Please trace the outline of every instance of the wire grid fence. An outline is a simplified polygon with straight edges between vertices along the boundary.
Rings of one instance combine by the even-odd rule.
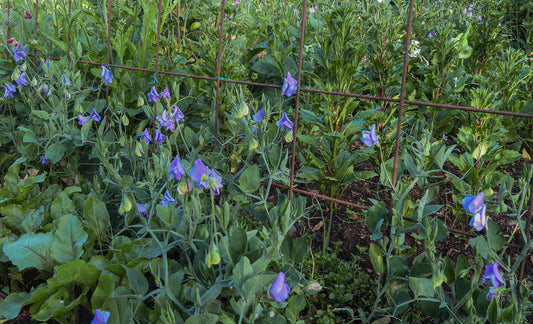
[[[482,113],[525,118],[533,118],[533,114],[485,109],[465,106],[461,106],[412,100],[405,100],[406,76],[408,71],[409,49],[411,42],[411,32],[415,0],[409,0],[409,6],[401,84],[399,99],[382,96],[375,96],[353,93],[339,92],[308,88],[298,87],[295,94],[295,107],[290,172],[290,182],[289,186],[273,183],[277,187],[288,190],[290,200],[295,192],[304,195],[363,210],[368,207],[348,201],[327,196],[294,187],[294,172],[296,165],[299,105],[301,92],[317,93],[394,103],[398,103],[398,121],[395,144],[392,185],[396,186],[402,126],[403,111],[406,104],[424,107],[432,107]],[[222,82],[229,83],[263,87],[281,88],[281,85],[226,79],[221,74],[224,33],[224,14],[226,6],[226,0],[222,0],[220,14],[216,73],[216,77],[210,77],[159,70],[160,35],[162,14],[161,10],[162,0],[158,0],[157,24],[155,62],[155,69],[148,69],[114,64],[110,64],[111,44],[112,1],[108,0],[107,35],[106,63],[77,60],[78,64],[94,65],[154,73],[154,84],[157,89],[157,75],[159,74],[212,81],[216,82],[216,91],[214,129],[214,146],[217,146],[218,132],[218,120],[220,100],[220,89]],[[298,85],[301,85],[301,78],[303,62],[304,45],[308,7],[307,0],[302,0],[302,17],[300,29],[300,39],[297,78]],[[533,177],[530,183],[530,195],[526,223],[526,234],[528,242],[530,238],[530,228],[533,211]],[[35,21],[33,37],[37,40],[39,0],[35,0]],[[447,226],[448,231],[467,237],[477,237],[474,233],[462,231]],[[7,0],[7,16],[6,39],[10,38],[10,28],[9,24],[10,12],[10,0]],[[70,59],[71,41],[70,28],[67,28],[67,59]],[[519,279],[523,280],[525,267],[525,259],[523,259],[520,269]],[[507,246],[518,248],[525,248],[528,244],[527,240],[523,246],[506,242]],[[109,103],[109,86],[106,84],[106,107]],[[72,0],[68,0],[68,15],[71,16]],[[154,126],[156,125],[157,105],[154,105]],[[416,219],[401,216],[403,219],[417,223]],[[38,57],[35,50],[32,57]],[[5,54],[10,55],[6,50]],[[176,10],[179,16],[178,8]]]

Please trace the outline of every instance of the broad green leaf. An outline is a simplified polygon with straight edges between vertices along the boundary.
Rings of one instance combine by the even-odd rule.
[[[430,297],[430,298],[434,297],[434,290],[432,280],[427,278],[409,277],[409,280],[411,288],[414,294],[415,298],[424,297]]]
[[[72,201],[66,193],[62,192],[55,197],[56,198],[52,201],[50,213],[53,219],[58,219],[64,215],[69,214],[77,214],[77,211]]]
[[[83,245],[87,239],[87,235],[84,231],[82,225],[77,216],[68,214],[61,217],[57,226],[58,228],[55,233],[55,239],[52,245],[52,257],[60,263],[65,263],[72,260],[78,259],[83,253]]]
[[[370,243],[369,256],[370,254],[371,263],[375,271],[379,274],[383,275],[385,272],[385,267],[383,251],[379,245],[372,243]]]
[[[95,286],[101,272],[96,267],[78,259],[79,260],[74,260],[59,266],[55,267],[55,275],[47,281],[49,291],[54,291],[60,287],[75,283],[88,288],[91,288]]]
[[[505,240],[504,236],[503,236],[500,228],[495,222],[490,219],[488,219],[487,225],[486,230],[487,228],[487,238],[488,244],[493,251],[499,251],[503,248],[505,244]]]
[[[59,162],[63,157],[66,151],[66,145],[56,143],[49,145],[45,152],[46,156],[50,161],[50,163],[55,164]]]
[[[115,289],[115,285],[114,280],[112,276],[108,274],[102,273],[98,281],[98,284],[91,298],[91,305],[93,312],[97,309],[101,309],[108,299],[110,299]]]
[[[205,313],[203,314],[198,314],[188,318],[185,322],[185,324],[216,324],[218,320],[218,316],[214,314]]]
[[[233,275],[234,285],[237,291],[241,296],[245,295],[244,285],[245,281],[252,277],[254,273],[253,269],[248,258],[243,256],[240,261],[236,264],[233,270]]]
[[[38,233],[40,234],[27,233],[22,236],[16,241],[8,243],[3,246],[3,251],[10,260],[15,265],[21,270],[33,267],[39,270],[46,270],[51,271],[53,267],[53,264],[51,256],[51,249],[54,239],[53,235],[50,233]]]
[[[134,268],[126,267],[128,266],[123,266],[126,271],[126,273],[129,283],[130,286],[134,291],[137,295],[144,296],[147,292],[149,287],[148,282],[144,275],[138,270]]]
[[[486,260],[487,260],[490,252],[490,248],[488,243],[484,236],[477,236],[477,237],[470,239],[469,242],[472,247]]]
[[[242,189],[245,193],[252,193],[256,191],[260,187],[261,181],[258,165],[254,164],[243,171],[239,178],[239,184]]]
[[[108,212],[105,203],[101,201],[96,197],[92,196],[87,199],[84,204],[83,211],[83,215],[86,220],[88,224],[89,230],[89,236],[90,240],[94,242],[97,237],[101,240],[104,233],[106,232],[110,225],[110,220]]]
[[[0,305],[0,318],[13,319],[19,314],[23,304],[31,299],[32,295],[31,293],[20,292],[11,294],[4,299]]]
[[[234,228],[233,232],[231,235],[229,247],[231,258],[234,264],[240,259],[242,254],[246,251],[247,243],[247,236],[245,231],[241,228]]]

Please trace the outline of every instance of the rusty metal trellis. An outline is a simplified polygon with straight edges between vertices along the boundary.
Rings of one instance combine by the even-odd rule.
[[[330,91],[318,89],[305,88],[298,86],[296,93],[296,100],[293,133],[293,140],[291,152],[290,183],[288,187],[277,183],[272,184],[283,189],[288,189],[290,199],[294,192],[339,204],[366,210],[365,206],[315,193],[294,187],[294,175],[296,162],[298,119],[300,96],[300,92],[318,93],[339,96],[395,103],[399,104],[397,131],[395,146],[393,173],[393,188],[396,184],[397,170],[401,137],[401,132],[404,104],[422,107],[432,107],[484,113],[523,118],[533,118],[533,114],[506,111],[490,110],[479,108],[410,100],[405,100],[405,92],[408,57],[411,35],[411,27],[413,16],[413,9],[415,0],[410,0],[404,52],[404,59],[400,98],[396,99],[387,97]],[[106,63],[77,60],[75,64],[95,65],[154,73],[154,84],[157,86],[157,75],[161,74],[180,77],[208,80],[216,82],[216,93],[214,123],[214,146],[217,146],[218,134],[218,115],[220,100],[220,87],[222,82],[263,87],[280,88],[280,85],[226,79],[221,76],[222,57],[223,53],[222,47],[224,32],[224,15],[226,0],[221,0],[220,27],[217,58],[216,77],[210,77],[163,71],[159,71],[160,32],[161,24],[161,0],[158,1],[158,14],[155,69],[138,68],[129,66],[110,64],[110,51],[112,0],[108,0],[107,43],[107,54]],[[303,60],[304,42],[306,28],[307,0],[303,1],[297,81],[300,85]],[[523,246],[507,243],[507,246],[526,249],[530,238],[530,232],[531,220],[533,213],[533,177],[529,186],[530,198],[527,215],[526,226],[526,232],[527,240]],[[72,0],[68,1],[69,28],[67,28],[67,47],[66,51],[67,59],[70,60],[70,45],[71,41],[70,24],[70,19],[72,7]],[[7,16],[6,39],[10,37],[10,11],[11,1],[7,0]],[[37,22],[39,1],[35,0],[35,16],[34,39],[37,39]],[[474,237],[475,234],[454,229],[448,227],[449,231],[463,236]],[[525,257],[520,267],[520,281],[524,277]],[[106,108],[108,107],[109,93],[109,86],[106,86]],[[154,110],[154,125],[156,124],[157,104]],[[10,51],[0,51],[8,56]],[[179,15],[179,10],[177,6],[175,15]],[[417,222],[413,219],[402,217],[407,220]],[[38,57],[34,50],[33,57]],[[49,58],[55,60],[60,58]]]

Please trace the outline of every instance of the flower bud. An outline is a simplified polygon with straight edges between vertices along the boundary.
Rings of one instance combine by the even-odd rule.
[[[126,115],[123,115],[121,119],[123,126],[125,126],[125,127],[129,125],[129,120]]]
[[[293,135],[292,131],[288,131],[290,132],[287,132],[284,138],[286,142],[290,143],[290,141],[291,143],[293,139]]]
[[[137,142],[135,149],[135,153],[138,157],[142,157],[142,156],[144,153],[144,151],[142,147],[142,144]]]
[[[249,146],[249,150],[251,151],[256,149],[258,146],[258,141],[254,138],[253,138]]]

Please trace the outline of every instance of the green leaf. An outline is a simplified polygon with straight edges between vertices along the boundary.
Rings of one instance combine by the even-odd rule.
[[[66,151],[66,145],[56,143],[49,145],[45,152],[46,157],[50,160],[51,163],[54,164],[58,163],[63,157]]]
[[[218,320],[218,316],[214,314],[205,313],[203,314],[198,314],[188,318],[185,322],[185,324],[216,324]]]
[[[91,298],[91,305],[93,312],[97,309],[101,309],[108,299],[110,299],[115,289],[115,285],[113,277],[111,275],[103,273],[98,280],[98,284]]]
[[[148,289],[149,288],[147,279],[145,277],[139,270],[125,266],[122,267],[126,270],[126,273],[129,283],[130,286],[137,295],[143,296],[147,293]]]
[[[8,243],[3,246],[3,251],[13,264],[17,266],[21,270],[33,267],[39,270],[47,270],[51,271],[53,267],[51,256],[51,247],[55,237],[50,233],[38,233],[40,234],[27,233],[22,236],[16,241]]]
[[[72,201],[66,193],[62,192],[56,196],[51,205],[51,209],[50,213],[53,219],[57,219],[62,216],[66,214],[77,214],[77,211]]]
[[[88,288],[91,288],[95,286],[101,272],[96,267],[78,259],[77,259],[56,267],[54,277],[48,279],[48,291],[54,291],[60,287],[69,285],[75,283]]]
[[[487,260],[490,252],[490,248],[484,236],[479,236],[469,240],[470,245],[476,249],[477,253],[482,256],[485,260]]]
[[[87,239],[87,235],[83,230],[82,225],[77,216],[71,215],[64,215],[59,221],[58,228],[55,233],[55,239],[52,245],[52,257],[59,263],[65,263],[72,260],[78,259],[83,253],[83,245]]]
[[[380,225],[385,221],[388,214],[388,210],[383,202],[379,202],[368,209],[366,215],[365,219],[367,227],[369,228],[371,232],[375,233],[380,231]]]
[[[434,290],[432,280],[427,278],[409,277],[409,280],[411,288],[415,297],[415,298],[424,297],[428,297],[433,298],[434,296]]]
[[[247,243],[247,236],[245,231],[241,228],[235,228],[231,236],[230,241],[229,249],[231,258],[234,263],[236,263],[246,251]]]
[[[246,170],[242,172],[241,176],[239,178],[239,184],[242,189],[245,193],[252,193],[256,191],[260,186],[260,180],[261,180],[258,166],[254,164],[246,169]]]
[[[96,197],[92,196],[87,199],[84,204],[83,211],[83,215],[86,220],[88,224],[89,232],[89,236],[90,240],[94,242],[97,237],[101,240],[104,233],[106,232],[110,225],[110,220],[108,212],[105,203],[101,201]]]
[[[490,219],[488,219],[487,225],[486,230],[487,228],[487,238],[488,244],[492,250],[496,252],[501,250],[504,246],[505,244],[505,240],[504,236],[503,236],[500,228],[495,222]]]
[[[372,265],[377,273],[382,275],[384,274],[386,269],[385,270],[384,256],[381,247],[376,244],[372,243],[370,243],[370,247],[369,252],[371,260]]]
[[[32,293],[17,292],[11,294],[4,299],[0,305],[0,318],[13,319],[18,316],[22,307],[24,303],[30,300],[32,296]]]
[[[501,311],[500,311],[497,298],[494,298],[489,305],[488,309],[487,310],[487,316],[490,322],[494,324],[499,323],[500,315]]]
[[[234,284],[235,288],[240,295],[243,296],[245,295],[244,285],[245,281],[252,277],[254,273],[253,269],[248,258],[243,256],[240,261],[236,264],[233,270],[233,276]]]
[[[293,239],[290,235],[286,235],[282,243],[281,250],[283,257],[289,260],[297,263],[301,263],[305,257],[307,253],[307,243],[305,238],[301,237],[295,238]]]

